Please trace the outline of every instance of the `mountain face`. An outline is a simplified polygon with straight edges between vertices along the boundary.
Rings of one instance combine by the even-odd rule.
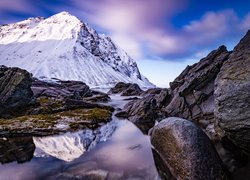
[[[140,74],[136,62],[130,57],[107,36],[98,34],[96,31],[75,17],[66,12],[62,12],[46,19],[42,18],[32,18],[13,24],[4,25],[0,26],[0,64],[2,65],[19,67],[27,70],[33,74],[36,78],[48,80],[54,78],[64,80],[77,80],[85,82],[92,87],[101,86],[108,87],[113,85],[118,82],[131,82],[139,84],[142,87],[149,87],[153,86],[147,79]]]

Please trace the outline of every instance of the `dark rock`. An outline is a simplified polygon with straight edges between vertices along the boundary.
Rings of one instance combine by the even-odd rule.
[[[124,106],[123,111],[120,112],[115,115],[118,117],[120,117],[127,118],[137,126],[145,133],[152,127],[154,126],[155,122],[155,121],[158,117],[158,115],[157,113],[159,110],[157,106],[157,103],[154,95],[149,95],[151,96],[148,96],[138,100],[131,101]]]
[[[108,110],[112,112],[114,111],[114,108],[113,107],[100,104],[94,103],[89,102],[80,100],[68,99],[65,102],[65,109],[67,110],[71,109],[84,108],[88,109],[97,108]]]
[[[113,94],[122,93],[122,91],[123,91],[129,87],[131,85],[123,82],[120,82],[116,84],[115,87],[112,88],[107,92]]]
[[[219,122],[219,126],[223,129],[230,140],[239,147],[249,154],[250,154],[250,30],[246,35],[234,49],[229,59],[223,65],[220,72],[217,77],[215,83],[215,115]]]
[[[163,110],[166,114],[166,116],[173,116],[180,117],[191,120],[202,126],[205,130],[208,126],[213,128],[215,126],[214,113],[214,81],[216,77],[219,72],[222,65],[228,58],[230,54],[227,50],[225,46],[221,46],[216,50],[212,51],[206,58],[201,59],[201,61],[191,66],[188,66],[170,85],[173,97],[171,101]]]
[[[32,137],[21,137],[17,138],[0,138],[0,161],[2,164],[11,162],[16,161],[19,163],[22,163],[30,160],[33,158],[33,154],[35,150],[35,145],[33,142],[33,141]]]
[[[122,99],[125,101],[137,100],[141,98],[135,97],[129,97],[131,98]]]
[[[32,84],[32,90],[36,98],[43,96],[47,97],[51,97],[59,99],[67,98],[79,100],[83,98],[84,97],[88,97],[92,96],[91,90],[89,88],[85,83],[78,81],[58,81],[53,83],[51,82],[47,82],[38,80],[34,80]]]
[[[155,94],[160,94],[160,93],[162,89],[160,88],[152,88],[150,89],[149,89],[141,93],[141,96],[147,96],[151,94],[157,95]]]
[[[143,92],[137,84],[130,84],[128,88],[122,91],[121,96],[138,96]]]
[[[184,119],[172,117],[163,120],[152,129],[151,134],[151,142],[154,147],[155,152],[158,154],[156,161],[160,174],[163,179],[184,179],[217,179],[227,179],[226,175],[223,169],[221,161],[217,153],[209,139],[204,132],[191,122]]]
[[[95,95],[91,97],[89,97],[83,98],[84,101],[93,102],[106,102],[110,101],[110,97],[106,94],[101,94],[103,95]]]
[[[138,96],[143,92],[137,84],[126,83],[120,82],[116,84],[115,87],[111,88],[108,93],[113,94],[121,93],[121,96]]]
[[[23,112],[31,103],[33,94],[30,87],[31,87],[32,80],[31,78],[31,74],[24,70],[17,68],[8,68],[4,66],[0,66],[0,117],[3,117],[14,116],[18,114]]]
[[[118,117],[127,118],[141,129],[143,133],[147,133],[149,129],[153,127],[155,123],[155,120],[158,120],[159,118],[163,118],[163,114],[161,112],[161,108],[167,103],[171,100],[171,96],[168,90],[169,89],[161,89],[160,93],[158,94],[151,94],[143,97],[143,98],[131,101],[125,105],[122,111],[117,113],[116,116]]]

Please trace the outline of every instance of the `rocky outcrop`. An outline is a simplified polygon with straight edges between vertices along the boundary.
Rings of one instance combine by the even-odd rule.
[[[163,120],[152,129],[151,134],[151,142],[154,147],[155,152],[159,158],[155,159],[158,166],[159,173],[163,179],[191,179],[189,180],[198,179],[212,179],[216,180],[221,179],[226,179],[226,175],[223,169],[221,161],[217,153],[209,139],[204,132],[200,129],[193,123],[187,120],[179,118],[172,117]]]
[[[211,133],[215,127],[214,112],[214,81],[216,77],[219,72],[222,65],[228,58],[230,54],[227,50],[225,46],[221,46],[216,50],[212,51],[208,56],[204,58],[199,62],[191,66],[188,66],[170,85],[173,97],[170,103],[163,110],[166,114],[166,116],[173,116],[180,117],[191,120],[199,124],[202,128],[207,129],[212,128]]]
[[[151,96],[148,96],[138,100],[131,101],[127,104],[125,106],[123,109],[123,111],[117,113],[116,116],[119,117],[127,118],[132,122],[138,127],[143,131],[141,132],[147,133],[147,132],[150,128],[154,126],[155,122],[155,121],[158,117],[157,111],[158,112],[159,111],[158,109],[156,100],[154,96],[153,95],[149,95]]]
[[[110,97],[106,94],[90,90],[88,86],[85,83],[77,81],[63,81],[57,80],[54,82],[46,82],[33,78],[27,71],[17,68],[8,68],[1,65],[0,72],[0,136],[21,135],[48,135],[81,129],[89,128],[94,129],[111,120],[112,113],[115,109],[113,107],[99,103],[98,102],[108,101]]]
[[[0,66],[0,117],[7,117],[14,116],[22,112],[25,108],[31,104],[33,93],[30,87],[31,87],[32,80],[31,78],[31,74],[24,70],[17,68],[8,68],[4,66]]]
[[[145,96],[153,94],[155,95],[160,93],[162,89],[163,88],[153,88],[149,89],[141,93],[141,96]]]
[[[223,65],[220,72],[217,77],[215,83],[215,115],[219,122],[219,126],[223,129],[230,140],[249,154],[250,154],[250,30],[246,35],[234,49],[229,59]]]
[[[138,96],[143,92],[140,88],[139,85],[135,84],[130,84],[127,89],[126,88],[123,92],[122,90],[121,96]]]
[[[135,84],[127,83],[120,82],[116,84],[115,87],[111,88],[108,93],[113,94],[115,94],[120,93],[122,97],[123,96],[138,96],[143,92],[140,88],[139,85]]]
[[[79,100],[83,98],[84,97],[88,97],[92,96],[91,90],[89,88],[85,83],[78,81],[58,81],[53,83],[42,81],[35,79],[34,79],[32,83],[32,90],[34,94],[34,97],[38,98],[43,96],[48,97],[50,97],[60,99],[67,98]]]
[[[116,116],[119,117],[127,118],[143,131],[142,132],[146,134],[147,133],[149,129],[153,127],[155,123],[155,120],[159,119],[163,117],[163,115],[161,112],[161,107],[170,102],[171,96],[168,90],[169,89],[161,89],[160,93],[158,94],[150,94],[146,96],[136,100],[131,101],[125,105],[122,111],[117,113]]]

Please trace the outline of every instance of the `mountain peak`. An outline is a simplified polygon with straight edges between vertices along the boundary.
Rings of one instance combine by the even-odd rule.
[[[135,61],[130,57],[109,38],[98,34],[93,28],[82,22],[76,17],[65,11],[54,15],[46,19],[34,18],[26,22],[21,22],[0,27],[0,54],[1,64],[8,66],[13,66],[28,70],[36,77],[40,79],[47,79],[76,80],[82,81],[92,87],[100,86],[109,87],[119,82],[131,82],[139,84],[142,87],[152,87],[151,83],[141,75]]]
[[[52,19],[65,20],[65,22],[67,22],[70,20],[80,22],[80,20],[75,16],[66,11],[62,11],[62,12],[56,14],[48,18],[48,19]],[[68,21],[66,21],[67,19]]]

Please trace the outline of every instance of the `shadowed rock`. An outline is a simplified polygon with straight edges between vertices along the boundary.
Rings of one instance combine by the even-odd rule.
[[[0,117],[6,117],[16,115],[20,113],[25,109],[31,104],[33,94],[31,88],[32,79],[31,78],[31,74],[24,70],[17,68],[8,68],[4,66],[0,66]]]
[[[223,179],[227,179],[225,174],[223,170],[221,161],[217,153],[209,139],[204,132],[191,122],[184,119],[172,117],[163,120],[152,129],[151,134],[151,142],[154,147],[155,151],[158,155],[157,156],[156,163],[158,167],[159,172],[163,179],[188,179],[192,180],[197,179],[209,179],[213,180]]]
[[[121,93],[121,96],[135,96],[139,95],[138,96],[143,92],[137,84],[126,83],[120,82],[116,84],[115,87],[111,88],[108,93],[115,94]]]
[[[249,154],[250,154],[250,30],[246,35],[235,48],[228,61],[224,63],[218,76],[215,82],[215,102],[216,106],[215,111],[215,115],[218,119],[220,127],[225,131],[228,138],[232,140],[234,144],[235,144],[241,148]]]
[[[208,126],[214,128],[215,124],[214,115],[214,81],[216,77],[219,72],[222,65],[228,58],[230,54],[227,50],[225,46],[221,46],[216,50],[212,51],[208,56],[204,58],[199,62],[191,66],[188,66],[170,85],[172,92],[173,99],[171,101],[163,110],[166,114],[166,116],[173,116],[180,117],[191,120],[199,124],[202,128],[206,129]]]
[[[35,149],[35,145],[34,145],[32,137],[20,137],[18,138],[0,138],[0,161],[2,164],[11,162],[16,161],[19,163],[22,163],[30,160],[33,158],[33,154]]]

